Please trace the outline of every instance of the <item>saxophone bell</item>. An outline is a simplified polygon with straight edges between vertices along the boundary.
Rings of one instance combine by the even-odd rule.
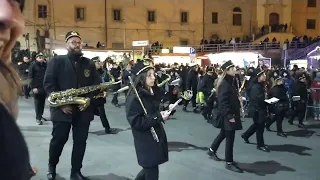
[[[160,83],[156,85],[159,87],[162,87],[163,86],[168,82],[171,80],[171,76],[168,74],[164,73],[162,73],[168,77]]]

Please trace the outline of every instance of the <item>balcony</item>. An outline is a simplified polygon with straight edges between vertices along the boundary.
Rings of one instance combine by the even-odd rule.
[[[180,47],[192,47],[196,49],[197,53],[217,53],[221,52],[240,51],[261,51],[274,50],[278,50],[281,48],[280,43],[263,43],[259,44],[247,43],[237,43],[235,44],[216,44],[196,45],[190,45],[184,46],[180,45]],[[149,49],[149,53],[150,52],[154,54],[160,54],[163,48],[160,47],[154,47],[154,46]],[[172,48],[173,47],[168,47],[170,48],[164,48],[165,49],[169,49],[169,53],[173,53]]]

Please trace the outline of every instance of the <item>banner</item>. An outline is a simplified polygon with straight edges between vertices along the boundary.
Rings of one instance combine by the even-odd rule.
[[[259,58],[258,61],[258,65],[261,66],[266,66],[269,70],[271,67],[271,58]]]

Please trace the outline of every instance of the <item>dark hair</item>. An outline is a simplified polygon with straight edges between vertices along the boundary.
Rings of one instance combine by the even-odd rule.
[[[134,82],[133,82],[135,87],[138,92],[144,89],[146,90],[147,89],[146,80],[147,75],[147,71],[141,73],[137,76],[132,75],[131,77],[132,77]],[[132,87],[130,86],[129,90],[128,91],[128,96],[133,94],[135,93]]]
[[[25,2],[25,0],[16,0],[19,2],[20,6],[20,10],[23,11]]]

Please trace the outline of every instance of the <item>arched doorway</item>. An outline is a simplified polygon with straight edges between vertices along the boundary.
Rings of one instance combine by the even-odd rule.
[[[280,22],[279,14],[277,13],[270,13],[269,18],[269,25],[271,26],[275,25],[280,24],[279,20]]]

